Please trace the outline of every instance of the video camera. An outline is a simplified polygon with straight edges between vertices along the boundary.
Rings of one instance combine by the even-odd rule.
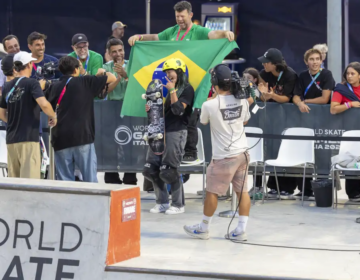
[[[246,99],[250,97],[254,90],[254,84],[244,77],[239,77],[239,75],[237,71],[231,71],[231,88],[230,90],[236,99]]]
[[[53,80],[55,77],[55,73],[58,67],[57,63],[53,61],[51,61],[49,62],[44,64],[43,67],[39,66],[38,66],[36,70],[36,74],[37,78],[42,79],[49,80]]]

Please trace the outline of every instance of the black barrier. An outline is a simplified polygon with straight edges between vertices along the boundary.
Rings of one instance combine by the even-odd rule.
[[[277,157],[279,147],[282,139],[292,139],[315,140],[315,160],[318,174],[329,174],[331,157],[337,154],[340,145],[339,138],[345,130],[358,130],[357,118],[360,114],[360,110],[352,109],[338,115],[331,115],[329,105],[310,105],[311,113],[301,113],[294,104],[267,103],[265,109],[259,109],[256,115],[252,114],[247,126],[258,127],[263,130],[264,135],[247,134],[248,137],[264,137],[264,151],[265,159],[273,159]],[[122,102],[116,101],[95,101],[95,114],[96,138],[95,143],[98,160],[98,171],[119,171],[124,172],[131,171],[138,172],[142,170],[146,158],[147,144],[142,138],[146,130],[147,122],[146,118],[130,117],[120,117]],[[315,137],[288,136],[281,135],[284,130],[293,127],[302,127],[315,129]],[[199,125],[203,135],[206,162],[210,161],[212,156],[211,145],[210,126]],[[41,116],[45,127],[43,137],[46,144],[48,140],[48,131],[46,127],[46,116]],[[353,141],[360,141],[357,137],[347,137],[340,140]]]

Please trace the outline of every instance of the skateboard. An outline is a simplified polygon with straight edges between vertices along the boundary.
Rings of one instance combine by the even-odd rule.
[[[147,112],[148,120],[148,129],[143,138],[146,142],[147,141],[151,149],[155,155],[163,155],[165,148],[165,122],[164,115],[163,92],[162,83],[160,79],[155,79],[150,82],[146,90],[146,93],[142,95],[142,98],[146,100],[147,105],[149,105],[151,109]]]

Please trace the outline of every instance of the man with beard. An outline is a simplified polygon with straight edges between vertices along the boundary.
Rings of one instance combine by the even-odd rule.
[[[107,51],[111,59],[112,60],[103,65],[103,69],[115,75],[117,79],[115,83],[109,84],[108,91],[108,100],[112,100],[123,101],[128,81],[127,71],[128,65],[128,61],[124,60],[125,54],[123,42],[119,39],[113,38],[108,41],[107,46]],[[136,173],[125,173],[122,181],[117,172],[105,172],[105,178],[104,176],[105,183],[118,184],[122,184],[123,181],[125,184],[136,185],[137,182]],[[124,148],[118,147],[122,149]]]
[[[32,53],[32,57],[36,59],[33,64],[33,68],[31,76],[31,78],[38,78],[38,77],[37,73],[41,73],[41,69],[46,63],[53,62],[57,67],[58,63],[58,59],[52,56],[45,54],[45,41],[47,38],[47,36],[43,34],[37,32],[33,32],[27,37],[28,47]],[[57,70],[54,75],[47,77],[45,77],[46,79],[51,80],[56,79],[60,77],[60,74]]]

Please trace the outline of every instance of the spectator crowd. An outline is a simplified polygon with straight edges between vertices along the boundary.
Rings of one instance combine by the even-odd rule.
[[[0,119],[7,124],[6,141],[8,152],[8,177],[40,178],[43,161],[40,142],[42,131],[42,125],[40,119],[40,110],[48,116],[49,125],[52,129],[52,143],[55,152],[56,180],[81,180],[89,182],[97,182],[97,163],[95,147],[94,100],[123,100],[128,82],[129,61],[125,57],[123,38],[126,25],[117,20],[111,27],[112,34],[107,40],[103,55],[92,51],[90,42],[85,34],[75,34],[71,40],[72,52],[59,59],[45,53],[47,36],[38,32],[33,32],[27,37],[28,52],[24,51],[15,35],[8,35],[1,41],[7,54],[1,61],[0,80]],[[297,73],[288,65],[280,50],[273,48],[268,49],[259,59],[263,66],[261,72],[252,67],[245,70],[242,75],[257,85],[256,94],[248,99],[249,104],[261,102],[293,103],[303,114],[311,114],[309,104],[331,104],[331,114],[337,114],[360,107],[360,62],[353,62],[346,66],[341,83],[335,84],[331,69],[326,69],[326,54],[328,50],[326,44],[317,44],[304,53],[304,71]],[[132,47],[136,41],[189,40],[208,40],[226,38],[231,41],[235,39],[232,31],[214,31],[193,23],[191,5],[184,0],[175,5],[175,11],[177,24],[157,34],[138,34],[130,37],[129,43]],[[197,127],[200,115],[200,110],[194,110],[189,116],[186,123],[186,142],[183,161],[189,163],[197,160]],[[278,177],[281,198],[286,199],[301,198],[302,179],[294,177]],[[137,184],[136,173],[125,173],[122,179],[118,173],[106,172],[105,183],[126,184]],[[346,191],[350,200],[360,201],[360,188],[358,180],[346,180]],[[278,197],[275,177],[270,177],[267,183],[270,196]],[[309,200],[314,199],[310,179],[306,179],[304,197]],[[260,176],[257,180],[259,191],[262,184]],[[180,201],[178,209],[185,204]],[[300,193],[294,194],[297,187]]]

